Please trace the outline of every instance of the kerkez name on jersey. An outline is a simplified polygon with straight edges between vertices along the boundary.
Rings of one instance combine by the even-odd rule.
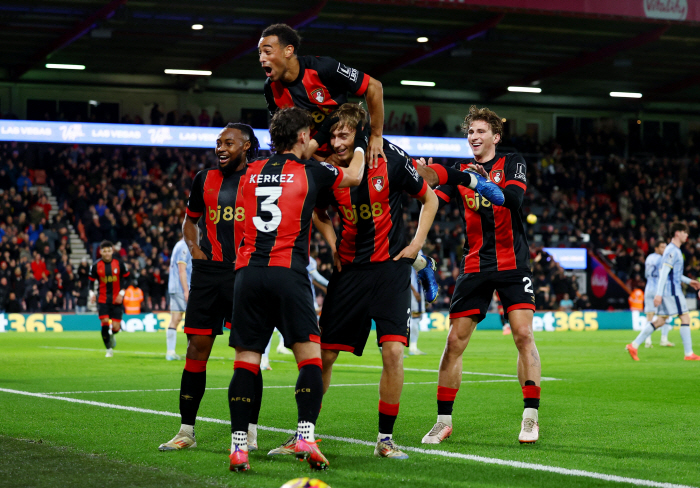
[[[253,184],[254,183],[260,184],[261,183],[293,183],[294,174],[281,174],[277,175],[261,174],[254,174],[250,176],[249,183]]]

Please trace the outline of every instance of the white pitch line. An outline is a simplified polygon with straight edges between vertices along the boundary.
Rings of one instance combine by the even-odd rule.
[[[570,476],[584,477],[606,481],[659,488],[697,488],[691,486],[618,476],[582,470],[578,470],[525,462],[515,461],[437,450],[432,450],[403,446],[398,446],[403,450],[422,454],[467,460],[486,464],[490,464],[537,471],[541,471]],[[172,412],[154,410],[64,397],[60,397],[39,393],[35,393],[11,389],[0,388],[0,392],[15,394],[33,397],[58,400],[107,408],[179,418],[181,414]],[[375,446],[375,442],[364,441],[358,439],[318,434],[324,439],[339,441],[358,445]],[[197,420],[220,424],[229,425],[231,421],[197,416]],[[295,432],[294,430],[262,426],[257,427],[262,430],[291,434]]]
[[[47,392],[43,394],[50,395],[77,394],[104,393],[122,393],[145,392],[161,392],[180,391],[180,388],[172,388],[168,389],[142,389],[120,390],[79,391]],[[471,381],[463,381],[462,384],[467,383],[501,383],[506,382],[511,383],[517,381],[516,379],[508,379],[506,380],[493,380]],[[331,384],[330,387],[343,387],[366,386],[379,386],[379,383],[365,383],[363,384]],[[295,388],[297,385],[272,385],[262,387],[265,389],[282,389]],[[436,381],[430,382],[406,382],[402,385],[433,385],[439,383]],[[206,388],[206,390],[227,390],[229,387],[214,387],[212,388]]]
[[[489,373],[463,371],[462,374],[473,375],[502,377],[513,378],[517,378],[517,375]],[[48,346],[39,346],[37,347],[48,349],[77,350],[75,351],[92,351],[101,352],[106,349],[97,349],[81,348]],[[383,369],[382,365],[367,365],[345,364],[340,364],[336,363],[334,367],[364,368],[371,369]],[[154,355],[163,356],[162,353],[139,351],[132,351],[114,350],[115,353],[127,353],[141,355]],[[421,372],[438,373],[440,370],[434,369],[404,368],[404,371]],[[559,378],[547,377],[542,377],[540,381],[562,381]],[[210,356],[209,359],[222,360],[234,360],[234,358],[220,357],[216,357]],[[287,363],[291,361],[275,360],[270,360],[270,362]]]

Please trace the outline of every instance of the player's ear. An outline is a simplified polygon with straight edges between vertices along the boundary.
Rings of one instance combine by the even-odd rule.
[[[284,49],[284,52],[285,58],[289,59],[290,58],[294,55],[294,47],[290,44],[291,45],[287,45]]]
[[[494,137],[494,144],[498,144],[501,140],[501,134],[495,134]]]

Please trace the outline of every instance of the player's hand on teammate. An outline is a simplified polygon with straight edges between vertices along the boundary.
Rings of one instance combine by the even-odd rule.
[[[415,260],[418,254],[422,247],[422,245],[420,245],[414,241],[413,241],[408,245],[392,260],[397,261],[402,258],[409,258]]]
[[[333,113],[332,115],[326,116],[322,122],[316,127],[317,131],[312,139],[316,141],[319,148],[330,141],[331,133],[330,135],[331,127],[339,121],[339,117]]]
[[[207,257],[205,253],[198,248],[194,248],[191,253],[193,259],[198,259],[207,260]]]
[[[422,158],[419,158],[415,161],[421,166],[427,166],[433,164],[433,159],[432,157],[427,160],[427,163],[424,157],[420,157]]]
[[[654,298],[654,306],[656,307],[660,306],[662,302],[662,298],[660,295],[656,295]]]
[[[377,168],[379,163],[379,159],[380,155],[386,162],[386,156],[383,150],[383,140],[382,136],[371,135],[369,139],[369,151],[365,151],[366,156],[368,164],[370,169]]]
[[[488,173],[484,170],[483,166],[479,164],[472,163],[468,165],[468,170],[470,170],[478,174],[483,177],[488,179],[489,177]]]

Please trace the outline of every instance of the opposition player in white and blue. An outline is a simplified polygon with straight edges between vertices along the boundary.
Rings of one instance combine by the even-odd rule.
[[[645,265],[645,274],[646,284],[644,292],[644,311],[646,315],[647,322],[650,323],[654,321],[657,309],[653,303],[656,291],[658,285],[659,271],[662,265],[661,261],[665,249],[667,245],[663,239],[659,238],[653,252],[646,258]],[[671,323],[672,319],[670,317],[661,329],[661,337],[660,346],[667,347],[673,347],[676,345],[668,341],[668,334],[673,327]],[[645,341],[645,347],[652,348],[652,340],[650,335]]]
[[[426,301],[424,293],[424,288],[416,270],[412,268],[411,273],[411,316],[409,340],[409,355],[424,355],[426,354],[418,349],[417,344],[420,329],[420,325],[423,315],[426,310]]]
[[[680,332],[684,348],[685,360],[700,360],[700,356],[693,353],[690,331],[690,318],[686,301],[681,285],[683,283],[690,285],[696,290],[700,289],[700,283],[683,275],[684,265],[684,257],[679,247],[688,240],[688,227],[683,223],[677,222],[670,225],[671,242],[666,248],[663,253],[653,305],[657,308],[656,312],[657,316],[655,320],[644,327],[638,336],[632,343],[625,346],[633,360],[638,361],[637,349],[641,343],[666,321],[667,317],[679,316],[681,321]]]
[[[167,350],[166,351],[166,361],[178,360],[181,358],[175,352],[177,337],[176,332],[177,326],[181,320],[186,308],[189,295],[189,288],[192,271],[192,257],[186,243],[185,244],[184,238],[177,242],[173,249],[170,260],[169,270],[168,289],[170,304],[171,320],[166,335]]]

